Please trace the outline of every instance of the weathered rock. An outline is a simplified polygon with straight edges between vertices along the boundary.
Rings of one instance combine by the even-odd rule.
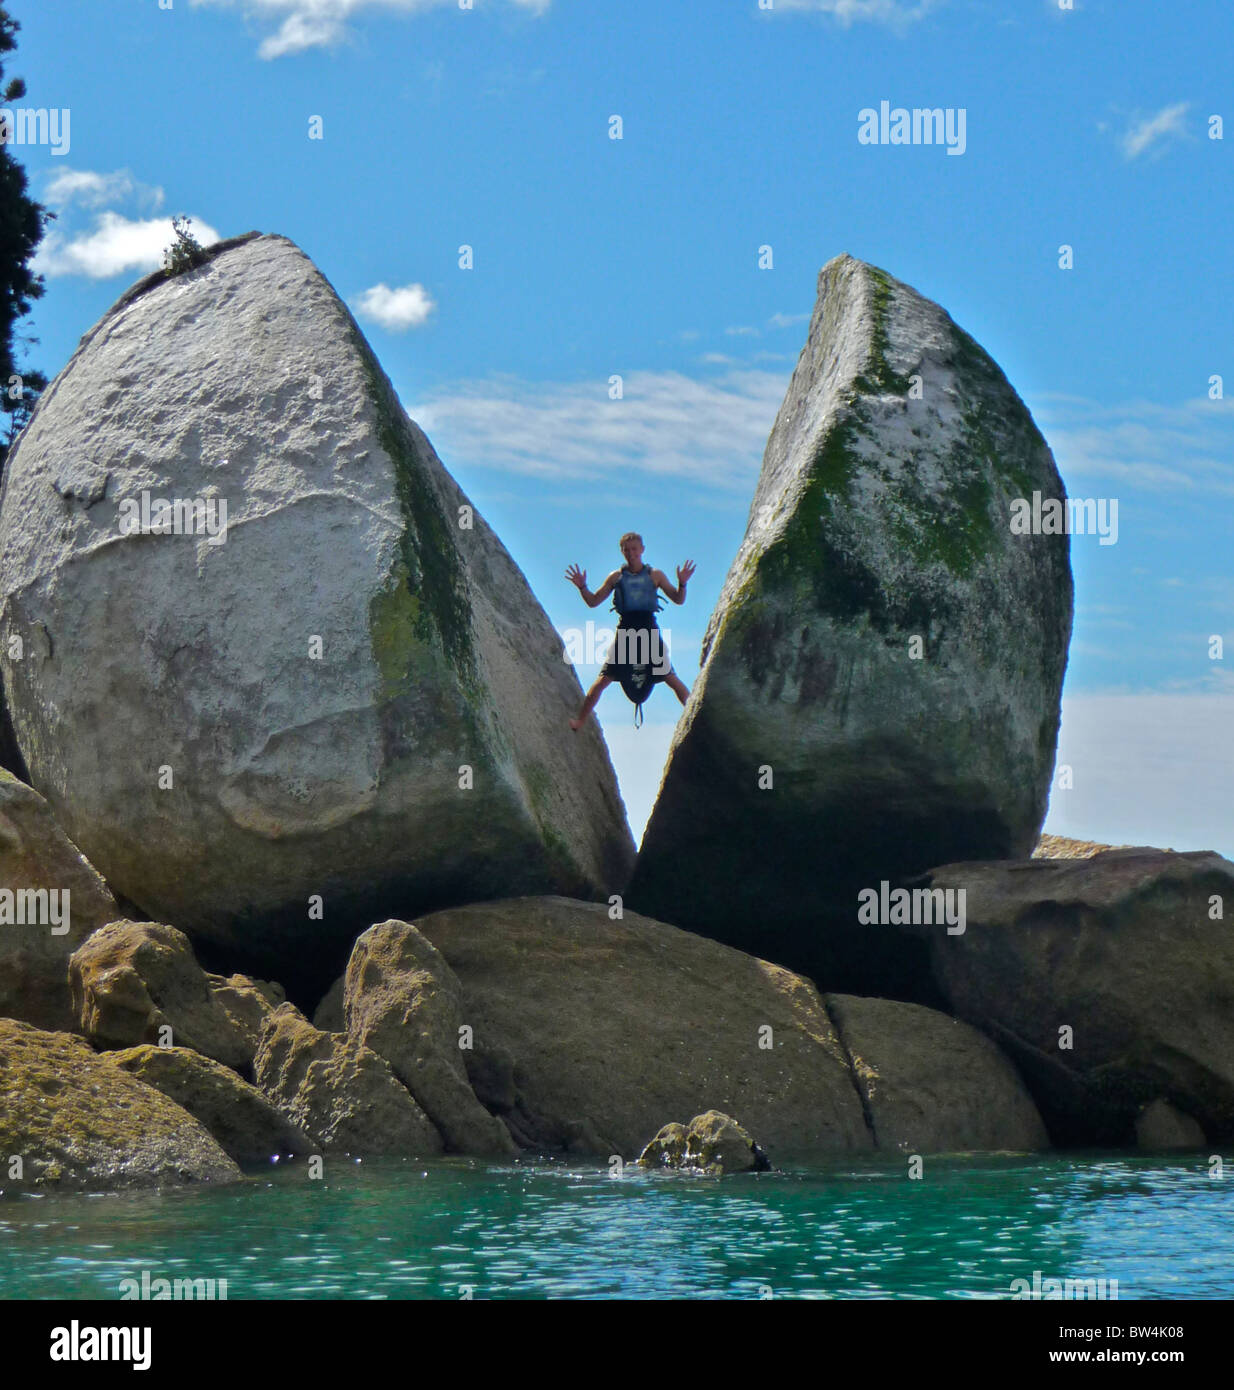
[[[228,947],[233,959],[294,985],[289,966],[320,987],[343,946],[375,919],[518,891],[563,891],[605,898],[627,879],[635,852],[611,765],[597,729],[562,737],[563,720],[582,695],[557,633],[498,537],[471,507],[399,400],[347,309],[311,261],[285,237],[252,235],[184,275],[144,280],[100,320],[44,395],[7,464],[0,530],[0,663],[15,730],[35,786],[108,882],[149,914]],[[146,494],[151,525],[175,520],[155,503],[203,499],[227,505],[225,533],[214,510],[215,535],[123,531]],[[7,655],[12,636],[26,643],[21,662]],[[181,532],[197,517],[182,507]]]
[[[712,1110],[695,1117],[687,1127],[674,1123],[664,1126],[644,1150],[637,1161],[642,1166],[715,1176],[731,1173],[766,1170],[770,1166],[765,1154],[736,1120],[720,1112]]]
[[[234,1180],[241,1176],[238,1168],[196,1119],[151,1087],[97,1056],[82,1038],[62,1032],[46,1032],[9,1019],[0,1019],[0,1153],[6,1158],[6,1191],[48,1187],[96,1190]],[[14,1177],[11,1159],[22,1159],[22,1175]]]
[[[909,997],[926,975],[919,952],[857,923],[857,892],[886,880],[893,884],[946,860],[1030,854],[1044,816],[1055,751],[1073,600],[1067,535],[1012,535],[1010,506],[1019,498],[1062,498],[1063,488],[1048,446],[998,366],[939,306],[872,266],[841,255],[822,268],[809,335],[769,439],[745,534],[705,633],[700,674],[677,729],[625,902],[637,910],[806,972],[828,988]]]
[[[345,975],[337,978],[326,993],[320,1000],[312,1017],[314,1026],[325,1031],[345,1031],[345,1023],[343,1010]]]
[[[264,1095],[229,1068],[185,1047],[160,1048],[145,1044],[128,1049],[103,1053],[104,1057],[167,1097],[198,1120],[232,1158],[243,1163],[261,1162],[274,1156],[307,1153],[313,1145],[305,1134],[285,1118]]]
[[[443,1151],[441,1136],[384,1059],[346,1035],[317,1030],[289,1003],[274,1010],[265,1024],[254,1066],[258,1088],[288,1117],[326,1151],[337,1150],[364,1155],[430,1156]]]
[[[383,1057],[427,1114],[451,1151],[470,1154],[512,1154],[517,1150],[505,1125],[481,1105],[468,1080],[460,1034],[464,1025],[459,981],[439,952],[413,925],[389,920],[365,931],[356,941],[345,976],[344,1011],[348,1035]]]
[[[237,1033],[243,1038],[249,1063],[255,1055],[266,1018],[286,1000],[285,990],[278,983],[257,980],[242,974],[234,974],[228,977],[207,973],[207,983],[213,998],[222,1008]]]
[[[10,773],[0,770],[0,888],[14,895],[11,912],[0,923],[0,1016],[21,1019],[43,1029],[77,1031],[68,982],[68,959],[92,931],[122,915],[105,883],[58,826],[45,799]],[[55,904],[57,921],[52,921],[48,910]],[[19,909],[24,923],[16,922]]]
[[[1042,834],[1033,853],[1033,858],[1062,859],[1089,858],[1098,853],[1114,848],[1127,848],[1127,846],[1116,846],[1100,842],[1084,841],[1051,834]]]
[[[934,973],[955,1014],[985,1030],[1008,1053],[1028,1085],[1056,1144],[1130,1145],[1140,1107],[1162,1096],[1190,1114],[1214,1143],[1234,1138],[1234,940],[1227,923],[1234,897],[1234,864],[1211,852],[1176,853],[1131,847],[1081,859],[952,864],[933,870],[930,888],[966,892],[966,930],[961,935],[916,928],[929,937]]]
[[[1145,1106],[1135,1120],[1136,1145],[1142,1150],[1152,1152],[1203,1148],[1206,1142],[1203,1131],[1193,1118],[1180,1112],[1161,1097]]]
[[[914,1153],[1045,1149],[1050,1144],[1036,1106],[1014,1068],[993,1043],[970,1025],[917,1005],[881,999],[828,994],[824,1003],[850,1058],[877,1148]]]
[[[592,1152],[633,1156],[669,1115],[692,1115],[712,1107],[737,1116],[778,1159],[868,1149],[872,1146],[843,1050],[814,987],[791,972],[632,912],[612,921],[606,907],[559,897],[536,897],[470,905],[417,918],[416,926],[438,949],[461,982],[461,1020],[472,1028],[476,1067],[496,1049],[512,1060],[516,1104],[503,1117],[524,1146],[556,1150],[597,1135],[606,1146]]]
[[[186,1047],[231,1067],[240,1068],[252,1062],[252,1049],[213,993],[185,934],[172,927],[159,923],[122,920],[96,931],[72,956],[68,968],[74,1011],[81,1029],[99,1049],[118,1049],[149,1043]]]

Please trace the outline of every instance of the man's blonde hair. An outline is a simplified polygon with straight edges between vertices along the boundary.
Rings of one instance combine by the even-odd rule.
[[[644,544],[643,539],[639,533],[630,531],[622,535],[619,542],[619,547],[623,547],[627,540],[637,540],[641,546]]]

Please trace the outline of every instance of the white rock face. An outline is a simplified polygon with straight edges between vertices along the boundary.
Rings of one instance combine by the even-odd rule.
[[[280,967],[283,980],[379,918],[518,892],[567,892],[597,898],[622,889],[634,852],[609,757],[595,728],[573,736],[565,723],[582,694],[561,642],[507,551],[445,471],[424,434],[409,420],[345,306],[309,259],[285,237],[254,235],[229,244],[193,272],[136,286],[91,330],[45,396],[9,463],[0,515],[0,660],[15,731],[33,780],[76,842],[116,889],[151,915]],[[201,534],[201,518],[182,513],[180,535],[124,530],[143,497],[155,523],[158,500],[206,503],[217,534]]]
[[[679,725],[627,898],[629,907],[801,970],[829,989],[912,996],[926,965],[891,929],[857,925],[857,891],[923,872],[963,845],[963,859],[1028,856],[1045,815],[1073,609],[1067,535],[1013,535],[1011,502],[1064,495],[1049,448],[999,367],[939,306],[872,266],[841,255],[822,268],[809,334],[770,436],[746,530],[703,639],[701,672]]]

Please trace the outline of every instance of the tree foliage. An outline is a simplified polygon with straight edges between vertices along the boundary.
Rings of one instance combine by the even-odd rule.
[[[33,274],[29,266],[49,221],[56,215],[28,197],[28,178],[7,144],[0,144],[0,404],[1,408],[0,467],[15,436],[28,419],[48,379],[39,371],[18,368],[18,344],[29,346],[38,342],[32,335],[18,333],[18,324],[44,292],[43,276]],[[27,94],[24,80],[15,77],[4,86],[4,56],[14,51],[20,26],[0,4],[0,103],[7,107]]]
[[[165,249],[163,259],[164,272],[169,277],[182,273],[203,263],[208,259],[206,252],[189,229],[191,225],[191,219],[174,216],[172,225],[177,240]]]

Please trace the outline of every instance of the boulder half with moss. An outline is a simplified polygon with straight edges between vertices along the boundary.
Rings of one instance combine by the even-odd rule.
[[[1073,610],[1068,535],[1019,533],[1012,522],[1064,493],[1049,447],[999,366],[941,307],[873,266],[842,255],[822,268],[809,333],[769,439],[744,538],[704,635],[700,674],[679,724],[627,898],[627,906],[814,975],[827,988],[912,997],[929,973],[921,949],[907,949],[893,926],[858,921],[859,892],[897,883],[947,860],[1029,856],[1038,838],[1052,773]]]
[[[310,259],[285,237],[255,234],[217,245],[204,263],[177,276],[153,275],[126,293],[87,335],[41,401],[8,464],[0,520],[0,665],[18,743],[33,780],[68,833],[114,888],[148,914],[231,948],[228,961],[270,968],[289,983],[345,956],[345,943],[375,920],[515,892],[607,897],[627,879],[635,852],[611,765],[598,732],[562,733],[582,694],[559,637],[505,547],[461,492],[401,403],[344,303]]]

